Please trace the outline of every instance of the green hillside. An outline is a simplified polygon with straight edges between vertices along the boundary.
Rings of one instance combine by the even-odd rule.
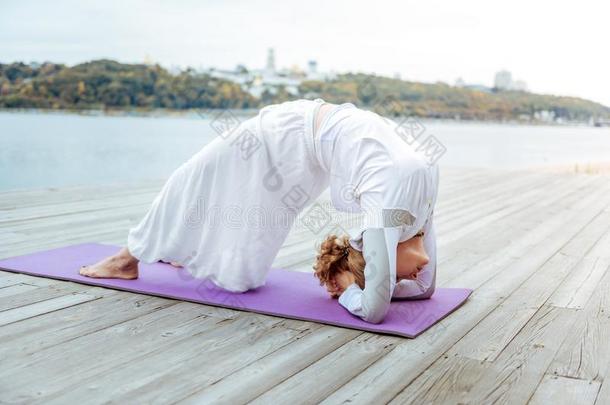
[[[109,60],[98,60],[69,67],[61,64],[47,63],[39,65],[27,65],[22,63],[0,64],[0,108],[101,109],[139,109],[256,108],[266,104],[304,97],[309,98],[320,97],[335,103],[350,102],[388,114],[403,114],[423,117],[489,120],[527,120],[537,112],[546,111],[566,120],[581,120],[610,118],[610,108],[581,98],[554,96],[512,91],[486,91],[450,86],[443,83],[427,84],[362,74],[344,74],[329,82],[313,81],[302,82],[295,96],[280,88],[273,92],[266,91],[258,99],[238,84],[188,70],[175,75],[158,65],[124,64]]]

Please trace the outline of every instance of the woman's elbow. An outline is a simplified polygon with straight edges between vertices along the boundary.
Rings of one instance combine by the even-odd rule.
[[[429,288],[420,295],[420,299],[426,299],[430,298],[433,294],[435,290],[435,286],[433,283]]]
[[[407,299],[412,300],[429,299],[433,294],[435,290],[435,284],[433,283],[428,287],[424,289],[421,293],[410,297],[407,297]]]
[[[366,317],[363,317],[362,319],[369,323],[378,324],[382,322],[385,317],[386,316],[370,316]]]
[[[365,314],[365,315],[361,318],[367,322],[377,324],[381,323],[385,318],[386,314],[389,311],[385,310],[383,311],[371,311]]]
[[[435,271],[432,278],[429,282],[430,283],[423,283],[419,286],[421,291],[420,293],[410,297],[408,298],[411,299],[417,300],[420,299],[429,299],[433,294],[435,290],[436,282],[436,271]]]

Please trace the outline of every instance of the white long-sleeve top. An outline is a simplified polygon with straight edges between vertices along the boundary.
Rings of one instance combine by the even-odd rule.
[[[399,227],[369,228],[363,232],[363,253],[366,264],[364,272],[365,280],[365,287],[363,291],[356,283],[351,284],[339,297],[339,303],[353,314],[368,322],[377,323],[382,322],[390,307],[391,298],[414,299],[429,298],[435,290],[436,267],[436,241],[432,214],[424,227],[424,247],[429,257],[429,261],[418,274],[415,280],[403,279],[396,283],[396,254],[401,232]]]
[[[436,244],[432,216],[438,193],[439,171],[436,163],[430,164],[424,151],[418,151],[415,145],[398,136],[396,123],[371,112],[358,109],[348,103],[335,108],[323,118],[319,131],[315,136],[315,152],[322,168],[329,172],[331,201],[338,211],[364,213],[364,221],[355,229],[350,230],[349,242],[354,248],[363,252],[366,264],[364,271],[365,289],[361,290],[355,282],[343,292],[338,302],[353,314],[371,322],[381,322],[388,311],[392,297],[410,299],[425,298],[433,293],[436,270]],[[424,245],[430,260],[415,280],[402,280],[396,283],[396,257],[398,244],[411,238],[424,228]]]

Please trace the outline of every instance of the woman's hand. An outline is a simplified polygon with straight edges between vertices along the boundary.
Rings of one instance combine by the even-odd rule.
[[[327,290],[332,298],[338,298],[348,286],[355,282],[355,276],[350,272],[342,272],[334,276],[326,286]]]
[[[354,274],[348,271],[343,271],[335,275],[335,281],[336,285],[340,288],[341,292],[348,288],[351,284],[355,283],[355,278]]]
[[[339,287],[334,279],[331,279],[326,285],[327,290],[332,298],[338,298],[341,294],[343,292]]]

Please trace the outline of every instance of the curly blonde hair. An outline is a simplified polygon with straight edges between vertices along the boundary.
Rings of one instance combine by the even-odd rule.
[[[361,252],[353,248],[349,243],[349,236],[345,235],[341,236],[330,234],[326,238],[321,244],[318,250],[315,263],[313,264],[314,274],[320,281],[321,286],[328,284],[335,275],[341,272],[346,271],[350,272],[355,276],[355,280],[361,289],[364,289],[364,284],[365,280],[364,275],[365,261]]]

